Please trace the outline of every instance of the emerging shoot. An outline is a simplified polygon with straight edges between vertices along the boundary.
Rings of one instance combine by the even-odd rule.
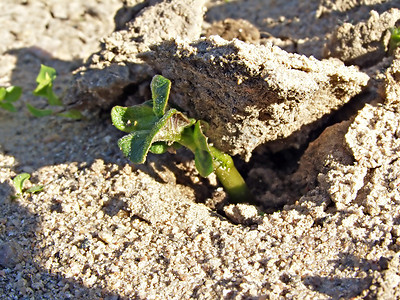
[[[13,86],[11,86],[6,88],[4,87],[0,87],[0,108],[7,110],[11,112],[16,112],[17,110],[13,104],[13,103],[19,99],[22,93],[22,91],[21,87]]]
[[[389,44],[389,53],[392,54],[396,48],[400,45],[400,27],[395,27],[397,28],[390,28],[390,32],[391,34]]]
[[[26,173],[21,173],[14,177],[13,182],[15,188],[17,193],[17,196],[19,196],[25,193],[35,193],[40,192],[43,190],[43,186],[42,185],[32,186],[31,188],[27,189],[23,189],[23,186],[26,180],[29,180],[30,176],[30,174]]]
[[[116,128],[129,134],[119,139],[118,144],[123,153],[134,163],[144,163],[148,152],[159,154],[166,152],[171,147],[184,146],[194,153],[195,163],[196,168],[201,176],[206,177],[214,172],[229,195],[232,203],[249,202],[252,198],[244,180],[234,165],[232,158],[209,144],[208,139],[204,134],[202,128],[204,122],[190,118],[181,112],[167,106],[171,84],[170,80],[160,75],[155,75],[152,80],[151,84],[152,100],[147,101],[142,104],[129,107],[114,106],[111,112],[112,122]]]

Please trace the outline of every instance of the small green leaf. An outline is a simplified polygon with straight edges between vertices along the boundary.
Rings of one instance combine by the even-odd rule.
[[[22,173],[18,175],[13,179],[13,183],[15,188],[17,192],[17,194],[22,194],[23,192],[23,186],[24,182],[30,178],[30,174],[26,173]]]
[[[194,128],[193,133],[193,137],[196,147],[194,152],[195,156],[195,165],[201,176],[206,177],[210,175],[213,171],[213,161],[207,141],[206,137],[202,131],[200,121],[197,121]]]
[[[133,132],[125,136],[118,140],[118,145],[125,156],[129,158],[132,162],[137,163],[144,163],[151,144],[148,139],[149,133],[148,131],[144,132]]]
[[[6,93],[7,95],[6,88],[4,87],[0,87],[0,101],[3,101],[5,99]]]
[[[166,109],[170,91],[171,85],[171,81],[164,77],[160,75],[155,75],[152,80],[151,83],[151,88],[153,103],[153,109],[156,116],[160,117],[164,115]]]
[[[151,146],[149,150],[151,152],[155,154],[162,154],[166,152],[170,146],[165,142],[154,142]]]
[[[395,49],[400,45],[400,27],[396,28],[391,28],[389,29],[391,34],[389,44],[389,53],[392,54]]]
[[[156,116],[152,124],[146,124],[146,127],[138,128],[136,124],[129,135],[122,137],[118,142],[118,144],[123,153],[134,163],[144,163],[151,146],[155,142],[170,142],[179,141],[181,137],[181,134],[185,127],[193,125],[192,124],[191,120],[186,117],[175,109],[170,109],[162,118],[158,119]]]
[[[63,113],[59,113],[58,115],[62,117],[63,117],[75,120],[81,120],[83,117],[82,113],[78,110],[72,109]]]
[[[22,93],[22,88],[17,86],[11,86],[7,88],[6,89],[6,94],[4,100],[8,102],[14,102],[18,100],[21,97]]]
[[[51,115],[53,112],[52,110],[48,109],[39,109],[32,106],[31,104],[27,103],[26,105],[29,111],[33,116],[38,117],[42,117]]]
[[[22,89],[19,87],[15,86],[11,86],[7,88],[3,88],[5,87],[0,88],[0,106],[1,108],[12,112],[16,112],[17,110],[12,103],[18,100],[20,97],[22,93]]]
[[[197,148],[194,153],[195,157],[195,166],[199,173],[202,177],[206,177],[210,175],[214,170],[212,157],[209,152]]]
[[[42,191],[44,187],[43,185],[36,185],[38,186],[34,186],[26,190],[25,193],[37,193]]]
[[[17,110],[12,103],[2,102],[0,102],[0,107],[3,109],[7,110],[11,112],[16,112]]]
[[[56,73],[55,69],[41,64],[41,68],[38,75],[36,79],[36,81],[38,84],[36,88],[32,93],[36,96],[40,96],[45,97],[50,105],[61,106],[62,106],[62,104],[61,100],[57,97],[53,91],[53,81],[54,81],[56,77]]]
[[[116,106],[112,108],[111,115],[112,121],[114,126],[118,129],[125,132],[129,133],[136,130],[149,130],[152,128],[159,118],[155,116],[150,101],[142,104],[130,107],[126,107]]]
[[[46,85],[56,79],[56,71],[54,68],[41,64],[41,68],[36,79],[36,81],[39,85],[44,84],[42,85]]]

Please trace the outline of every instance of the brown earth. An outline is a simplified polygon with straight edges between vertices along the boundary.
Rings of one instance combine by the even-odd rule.
[[[387,0],[234,1],[176,0],[166,1],[38,0],[3,0],[1,5],[0,86],[19,85],[25,92],[17,104],[18,113],[0,112],[0,299],[365,299],[400,299],[400,130],[400,50],[389,50],[390,29],[400,23],[400,3]],[[144,166],[132,165],[120,152],[116,143],[121,134],[110,124],[109,111],[114,104],[135,104],[149,97],[149,80],[158,72],[173,80],[171,102],[183,108],[190,115],[205,119],[210,123],[210,140],[233,155],[256,199],[256,203],[232,205],[214,176],[202,179],[195,169],[192,154],[184,150],[158,156],[150,155]],[[79,107],[86,116],[84,120],[74,121],[55,116],[34,119],[28,112],[25,102],[44,108],[47,102],[31,95],[40,64],[52,66],[59,72],[54,87],[68,108]],[[43,192],[15,197],[12,178],[23,171],[33,175],[26,186],[43,185]]]

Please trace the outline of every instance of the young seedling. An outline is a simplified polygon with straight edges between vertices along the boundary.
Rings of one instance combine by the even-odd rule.
[[[23,194],[24,193],[34,193],[39,192],[43,190],[43,186],[41,185],[34,186],[28,189],[24,190],[23,188],[24,182],[30,178],[30,174],[26,173],[22,173],[20,174],[19,174],[13,179],[13,183],[17,193],[16,195],[19,196]]]
[[[139,105],[128,107],[114,106],[111,112],[112,122],[116,128],[127,133],[127,135],[118,140],[118,144],[123,153],[134,163],[144,163],[148,152],[159,154],[166,152],[171,147],[176,148],[183,145],[194,153],[195,166],[201,176],[206,177],[214,172],[229,195],[231,202],[235,203],[251,201],[251,195],[243,178],[235,167],[232,159],[229,155],[222,152],[210,144],[202,129],[205,123],[188,117],[178,110],[167,106],[171,85],[171,81],[161,75],[157,75],[152,78],[151,87],[152,99]]]
[[[393,52],[400,44],[400,27],[396,27],[398,28],[391,28],[390,31],[391,35],[389,43],[389,53],[393,53]]]
[[[42,65],[38,75],[36,79],[37,85],[36,89],[32,92],[36,96],[40,96],[46,98],[49,105],[54,106],[63,106],[61,99],[54,93],[53,88],[53,82],[56,78],[56,71],[54,68]],[[82,119],[82,114],[77,110],[72,110],[56,113],[51,109],[39,109],[28,103],[26,103],[27,108],[32,115],[38,117],[42,117],[51,115],[56,114],[56,115],[72,119]]]
[[[19,99],[22,93],[22,91],[21,87],[13,86],[11,86],[6,88],[1,86],[0,91],[0,106],[1,108],[12,112],[16,112],[17,110],[13,104],[13,103]]]

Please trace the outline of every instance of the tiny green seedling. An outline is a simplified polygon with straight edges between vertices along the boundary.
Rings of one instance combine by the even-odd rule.
[[[15,102],[19,99],[22,93],[22,91],[21,87],[13,86],[11,86],[6,88],[1,86],[0,91],[0,107],[11,112],[16,112],[17,110],[13,104]]]
[[[36,89],[32,92],[36,96],[41,96],[47,99],[49,105],[58,106],[63,106],[62,102],[58,96],[54,93],[53,88],[53,82],[56,78],[56,71],[54,68],[42,65],[38,75],[36,79],[37,85]]]
[[[19,196],[25,193],[34,193],[39,192],[43,190],[43,186],[41,185],[34,186],[28,189],[24,190],[23,188],[24,182],[30,178],[30,174],[26,173],[20,173],[22,174],[18,174],[13,180],[13,183],[17,193],[16,195]]]
[[[119,139],[118,144],[123,153],[134,163],[144,163],[149,151],[156,154],[164,153],[170,148],[176,148],[183,145],[194,153],[195,166],[201,176],[206,177],[214,172],[228,193],[232,202],[237,203],[250,201],[252,197],[243,178],[235,167],[231,157],[209,144],[207,138],[203,132],[204,122],[190,118],[176,109],[167,106],[171,85],[171,81],[160,75],[155,75],[152,80],[151,85],[152,99],[139,105],[128,107],[114,106],[111,112],[112,122],[116,128],[129,134]]]
[[[396,27],[398,28],[391,28],[390,31],[391,34],[389,44],[389,53],[393,53],[393,52],[400,44],[400,27]]]
[[[36,79],[37,86],[33,93],[36,96],[42,97],[46,98],[49,105],[54,106],[63,106],[61,99],[53,92],[53,82],[56,77],[56,73],[55,69],[41,64],[41,68]],[[0,108],[13,112],[17,112],[17,108],[12,104],[22,96],[22,87],[12,86],[7,88],[3,87],[0,87]],[[33,106],[29,103],[26,104],[28,110],[34,117],[42,117],[52,115],[56,115],[67,118],[77,120],[82,119],[83,117],[82,113],[78,110],[73,109],[56,113],[51,109],[40,109]]]
[[[54,106],[63,106],[61,99],[54,93],[53,88],[53,82],[56,78],[56,70],[48,66],[42,65],[38,75],[36,79],[37,85],[36,89],[33,92],[34,95],[46,98],[49,105]],[[42,117],[51,115],[55,114],[52,109],[40,109],[35,107],[28,103],[26,103],[27,108],[32,115],[36,117]],[[64,112],[57,113],[56,115],[68,118],[77,120],[82,119],[82,115],[80,111],[72,109]]]

